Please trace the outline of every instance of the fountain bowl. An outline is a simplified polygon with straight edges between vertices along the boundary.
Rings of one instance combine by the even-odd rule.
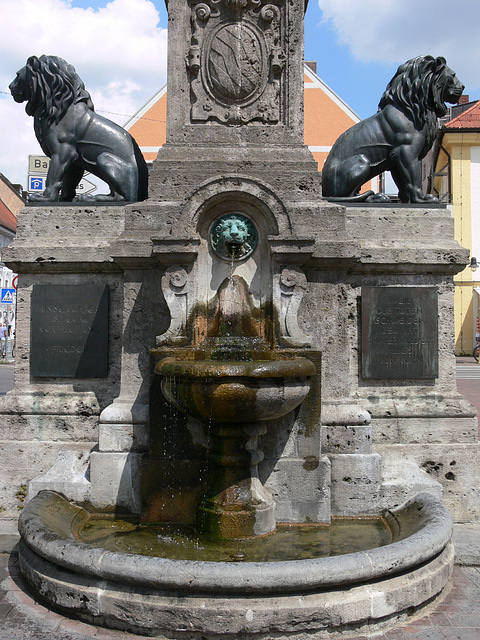
[[[428,493],[419,494],[400,507],[382,514],[391,529],[393,541],[389,545],[365,551],[330,557],[273,562],[208,562],[152,557],[110,551],[78,541],[76,532],[89,513],[52,491],[42,491],[27,504],[20,517],[21,540],[19,554],[21,571],[40,598],[59,611],[91,623],[145,635],[161,635],[166,638],[213,639],[227,638],[270,639],[286,637],[296,640],[330,638],[347,633],[361,633],[404,621],[421,606],[434,600],[446,585],[453,567],[452,520],[447,510],[436,497]]]
[[[155,372],[162,376],[162,392],[167,399],[178,408],[204,421],[216,423],[249,423],[276,419],[291,412],[304,400],[310,389],[309,377],[316,373],[315,365],[306,358],[294,358],[289,360],[219,361],[165,358],[156,365]]]

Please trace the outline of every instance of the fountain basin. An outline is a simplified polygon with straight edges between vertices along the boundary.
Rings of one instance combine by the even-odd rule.
[[[296,358],[288,360],[232,361],[179,360],[174,358],[165,358],[156,365],[155,372],[162,376],[162,391],[165,397],[178,408],[204,421],[216,423],[249,423],[279,418],[295,409],[304,400],[310,389],[309,377],[316,373],[315,365],[307,358]]]
[[[453,565],[452,520],[444,506],[431,494],[420,494],[401,507],[383,514],[393,534],[393,543],[384,547],[332,557],[280,562],[204,562],[151,557],[109,551],[78,541],[74,534],[89,513],[53,492],[44,491],[29,502],[20,517],[21,543],[19,553],[21,570],[36,592],[55,608],[89,622],[146,635],[162,634],[166,637],[213,638],[228,637],[275,638],[287,633],[292,638],[326,638],[349,630],[358,632],[404,619],[419,607],[435,598],[447,584]]]

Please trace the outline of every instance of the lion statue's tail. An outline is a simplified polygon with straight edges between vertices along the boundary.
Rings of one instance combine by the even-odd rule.
[[[374,191],[370,190],[363,193],[352,196],[341,197],[331,196],[325,196],[323,197],[329,201],[336,202],[354,203],[359,202],[365,202],[369,198],[375,195]]]

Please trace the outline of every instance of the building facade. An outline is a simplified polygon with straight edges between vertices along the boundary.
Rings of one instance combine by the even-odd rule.
[[[10,244],[15,236],[17,223],[16,224],[17,215],[25,203],[23,191],[21,185],[14,185],[4,176],[0,173],[0,284],[1,290],[4,294],[0,300],[0,323],[11,327],[11,332],[15,330],[16,313],[15,294],[11,292],[16,288],[15,274],[3,263],[1,253],[2,249]]]
[[[469,103],[467,95],[465,104],[456,109],[452,109],[451,119],[444,124],[439,133],[434,156],[433,173],[431,181],[432,193],[451,205],[455,223],[455,238],[464,247],[470,250],[471,264],[454,278],[455,286],[455,346],[457,355],[471,354],[475,345],[478,331],[480,280],[480,270],[476,269],[477,260],[480,260],[480,101]]]

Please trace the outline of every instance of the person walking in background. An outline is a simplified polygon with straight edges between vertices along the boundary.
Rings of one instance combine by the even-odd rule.
[[[6,355],[6,347],[7,331],[7,327],[1,323],[0,328],[0,343],[1,347],[2,359],[5,359]]]

